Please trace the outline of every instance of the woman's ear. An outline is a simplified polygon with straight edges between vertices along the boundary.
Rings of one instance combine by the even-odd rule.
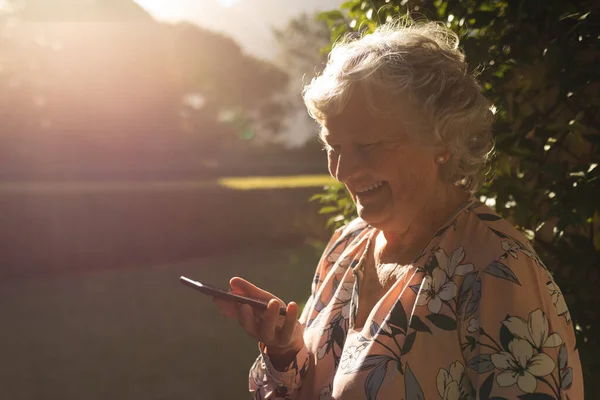
[[[449,160],[450,156],[450,151],[448,150],[444,150],[443,152],[439,153],[435,156],[435,162],[440,165],[445,163]]]

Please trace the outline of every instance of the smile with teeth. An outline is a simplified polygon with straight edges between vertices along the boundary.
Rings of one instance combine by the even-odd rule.
[[[383,181],[378,181],[374,183],[367,186],[362,187],[356,190],[357,193],[364,193],[375,189],[380,187],[381,186],[386,182]]]

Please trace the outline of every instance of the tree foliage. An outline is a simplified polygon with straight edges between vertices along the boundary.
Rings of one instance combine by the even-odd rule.
[[[413,18],[441,21],[458,34],[470,65],[478,74],[486,95],[494,105],[496,119],[493,129],[498,151],[491,165],[493,179],[478,194],[530,238],[558,281],[565,294],[576,327],[588,393],[597,393],[598,384],[590,379],[599,373],[600,299],[596,293],[600,280],[600,111],[600,6],[597,1],[531,0],[436,0],[370,1],[352,0],[344,3],[340,9],[322,13],[320,17],[328,22],[332,35],[332,43],[348,31],[370,31],[383,22],[398,16],[409,15]],[[331,187],[325,195],[317,196],[323,203],[325,212],[332,212],[331,224],[338,226],[346,221],[351,214],[338,194],[342,192],[339,187]]]
[[[274,63],[287,73],[289,78],[286,90],[279,93],[275,96],[261,108],[260,113],[264,129],[263,134],[269,142],[297,145],[305,144],[306,132],[311,132],[315,122],[308,116],[300,93],[304,84],[308,82],[321,71],[326,61],[326,54],[320,51],[329,44],[330,36],[328,26],[325,22],[317,20],[316,14],[303,13],[291,19],[282,28],[273,28],[273,34],[277,44],[277,55]]]

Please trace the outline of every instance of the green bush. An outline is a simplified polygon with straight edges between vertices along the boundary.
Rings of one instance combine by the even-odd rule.
[[[493,129],[498,150],[491,164],[493,179],[477,194],[494,203],[497,211],[526,234],[555,276],[565,294],[576,329],[588,395],[599,392],[600,385],[591,378],[600,374],[599,319],[600,300],[595,292],[599,283],[600,245],[600,170],[597,166],[600,156],[600,67],[600,3],[589,1],[438,0],[432,1],[351,0],[344,3],[339,10],[322,13],[319,17],[328,23],[332,33],[332,43],[347,31],[372,31],[377,25],[399,15],[441,21],[458,34],[470,65],[477,72],[485,93],[495,106],[496,118]],[[321,212],[331,214],[329,225],[339,226],[353,216],[344,187],[333,185],[316,198],[324,204]]]

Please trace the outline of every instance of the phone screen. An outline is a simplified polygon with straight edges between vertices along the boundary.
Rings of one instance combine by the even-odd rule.
[[[239,295],[216,287],[199,282],[193,280],[183,276],[181,276],[179,281],[183,284],[207,295],[215,297],[226,301],[230,301],[242,304],[247,304],[255,308],[262,310],[267,310],[267,303],[263,301]],[[285,317],[286,313],[286,309],[281,306],[279,314]]]

